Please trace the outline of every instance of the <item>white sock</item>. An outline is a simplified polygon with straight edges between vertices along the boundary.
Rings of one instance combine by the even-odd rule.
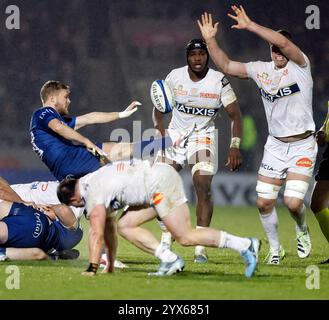
[[[239,252],[240,253],[245,250],[248,249],[251,243],[251,240],[247,238],[244,238],[232,235],[226,232],[222,231],[220,231],[220,235],[219,248],[229,248]]]
[[[274,250],[279,250],[280,246],[278,232],[278,219],[277,215],[276,208],[274,207],[271,213],[265,214],[260,214],[260,219],[267,237],[268,238],[270,247]]]
[[[196,245],[198,246],[195,246],[195,255],[205,254],[205,247],[200,245]],[[196,229],[202,229],[206,227],[200,226],[196,226]]]
[[[159,220],[157,219],[158,222],[161,230],[163,231],[161,232],[168,232],[168,231],[165,225],[162,220]]]
[[[172,238],[171,233],[169,231],[165,232],[163,230],[161,237],[161,242],[162,244],[166,244],[167,246],[171,246]]]
[[[297,227],[301,233],[307,230],[306,219],[306,208],[304,204],[303,205],[298,215],[294,215],[290,213],[293,219],[296,221]]]
[[[168,263],[175,261],[177,259],[177,255],[167,248],[160,244],[157,248],[155,252],[155,256],[163,262]]]

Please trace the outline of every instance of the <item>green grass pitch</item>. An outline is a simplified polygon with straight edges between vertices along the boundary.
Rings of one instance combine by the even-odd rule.
[[[221,228],[233,234],[244,236],[254,236],[263,240],[258,271],[253,278],[247,279],[244,275],[244,268],[241,257],[236,253],[228,249],[208,249],[209,263],[201,265],[193,263],[194,248],[184,248],[174,242],[173,250],[182,255],[186,263],[184,272],[165,278],[151,278],[147,276],[148,272],[155,271],[158,267],[158,261],[152,256],[141,251],[122,239],[119,239],[118,258],[130,267],[125,270],[118,270],[112,275],[99,274],[95,277],[84,277],[79,274],[86,268],[88,261],[88,254],[86,245],[88,224],[84,222],[84,238],[77,248],[81,251],[80,259],[73,261],[10,262],[0,263],[0,299],[110,299],[123,300],[130,299],[147,300],[158,299],[183,300],[208,299],[213,300],[230,299],[329,299],[329,265],[319,265],[319,262],[329,257],[328,244],[323,236],[313,215],[308,210],[307,219],[311,233],[313,249],[309,258],[301,260],[297,256],[294,223],[286,209],[279,208],[278,213],[280,222],[279,227],[280,237],[287,254],[280,266],[268,266],[262,262],[267,252],[268,246],[258,216],[256,208],[250,207],[233,208],[229,207],[216,207],[213,215],[212,226],[216,228]],[[19,289],[7,289],[6,282],[10,281],[10,274],[6,272],[9,265],[15,265],[19,267]],[[306,272],[306,268],[311,265],[317,266],[319,270],[319,289],[308,289],[305,283],[316,283],[310,278],[316,274]],[[159,236],[160,232],[156,222],[151,222],[145,226],[152,229]],[[193,222],[195,209],[191,208]]]

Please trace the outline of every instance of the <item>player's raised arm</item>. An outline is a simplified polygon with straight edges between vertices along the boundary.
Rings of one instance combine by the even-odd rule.
[[[236,7],[235,5],[231,7],[234,13],[235,14],[229,14],[227,15],[237,23],[231,27],[234,29],[243,29],[247,30],[256,34],[272,45],[276,46],[286,57],[302,67],[305,67],[307,63],[300,49],[292,42],[289,39],[278,32],[260,25],[251,20],[246,13],[243,6]]]
[[[142,105],[141,104],[141,103],[137,101],[133,101],[124,111],[120,112],[93,112],[80,116],[77,117],[74,129],[76,130],[83,127],[87,125],[103,123],[108,123],[114,121],[118,119],[126,118],[130,116],[138,110],[138,106]]]
[[[199,19],[197,22],[203,37],[206,42],[208,49],[210,55],[213,61],[216,65],[223,73],[242,78],[246,78],[248,77],[246,68],[244,63],[239,62],[231,60],[223,50],[219,46],[215,38],[217,33],[219,23],[217,22],[213,25],[212,15],[205,12],[201,17],[201,22]]]

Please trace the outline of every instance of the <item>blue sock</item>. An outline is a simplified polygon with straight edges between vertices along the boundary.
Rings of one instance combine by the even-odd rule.
[[[160,150],[164,150],[169,147],[172,146],[172,141],[170,137],[169,136],[165,136],[165,137],[147,140],[144,140],[134,143],[133,157],[136,158],[147,158],[148,156],[152,156]]]

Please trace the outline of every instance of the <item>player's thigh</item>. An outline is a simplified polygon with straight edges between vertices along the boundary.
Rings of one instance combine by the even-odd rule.
[[[168,214],[162,217],[162,220],[169,231],[170,231],[174,238],[179,238],[183,236],[183,235],[187,235],[192,228],[189,209],[187,204],[185,203],[184,203],[174,209]]]
[[[124,159],[128,157],[132,154],[133,147],[131,143],[122,142],[118,143],[114,142],[106,142],[102,144],[102,150],[107,154],[115,160],[119,160]]]
[[[118,221],[118,227],[119,231],[124,228],[134,228],[139,226],[155,218],[157,214],[153,207],[139,209],[137,207],[135,211],[133,207],[129,210],[125,211],[124,215],[122,215]]]
[[[311,202],[311,208],[314,213],[318,212],[327,207],[328,207],[329,201],[329,180],[321,180],[316,182],[312,195]]]

